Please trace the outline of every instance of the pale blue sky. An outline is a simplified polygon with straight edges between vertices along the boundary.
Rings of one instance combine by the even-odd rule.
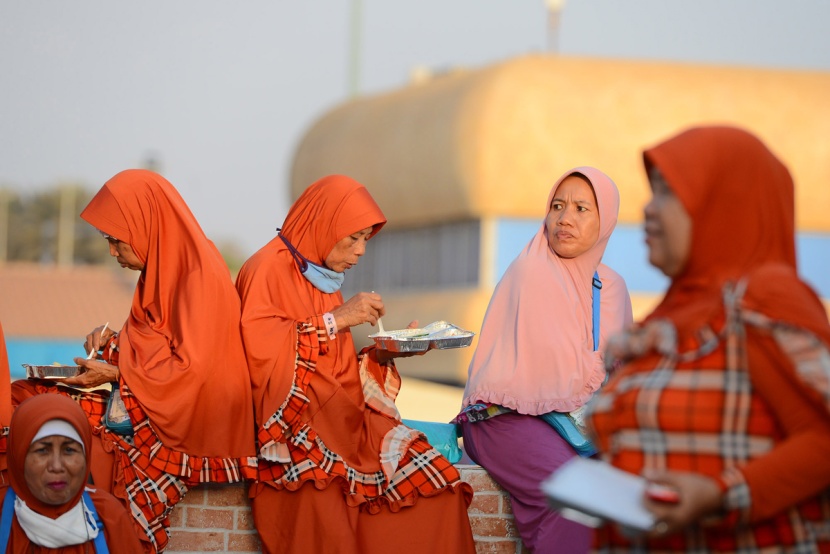
[[[157,156],[163,172],[181,192],[211,238],[237,240],[248,255],[270,239],[288,209],[288,167],[298,140],[318,116],[348,97],[350,1],[301,2],[280,0],[187,0],[130,2],[90,1],[57,2],[0,0],[0,185],[18,188],[45,187],[66,181],[86,183],[93,191],[119,170],[141,165],[148,155]],[[830,71],[830,2],[823,0],[567,0],[561,19],[559,49],[562,54],[687,61]],[[412,67],[477,67],[549,47],[544,0],[361,0],[360,92],[370,94],[406,85]]]

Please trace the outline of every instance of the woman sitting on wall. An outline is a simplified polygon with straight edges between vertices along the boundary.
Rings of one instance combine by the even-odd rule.
[[[0,488],[8,486],[7,455],[7,438],[12,412],[11,387],[11,381],[10,370],[6,345],[2,325],[0,323]]]
[[[374,325],[385,312],[381,295],[362,291],[344,302],[340,288],[346,270],[357,264],[369,241],[387,221],[365,187],[346,176],[332,175],[313,183],[292,206],[278,235],[245,263],[236,281],[243,305],[242,328],[251,374],[258,431],[259,476],[251,491],[254,520],[265,553],[337,552],[342,554],[401,553],[471,553],[475,551],[467,510],[472,497],[471,487],[461,481],[457,469],[416,431],[403,425],[394,402],[402,382],[389,353],[372,347],[356,352],[350,328],[368,322]]]
[[[128,504],[150,547],[161,552],[167,543],[168,516],[174,505],[197,483],[236,482],[255,475],[253,423],[250,382],[240,331],[240,303],[227,267],[215,246],[209,241],[176,189],[162,176],[146,170],[126,170],[105,183],[80,216],[103,233],[110,246],[110,253],[122,267],[140,272],[130,313],[119,333],[101,326],[86,337],[85,348],[90,352],[102,352],[97,359],[76,358],[84,373],[59,383],[16,381],[12,389],[17,402],[34,394],[54,392],[72,396],[86,412],[96,438],[92,474],[96,486],[108,490]],[[78,390],[112,384],[114,393]],[[121,426],[112,420],[121,407]],[[103,421],[108,399],[112,399],[107,420]]]
[[[552,187],[545,208],[546,216],[535,236],[507,270],[495,290],[486,313],[476,351],[471,362],[459,421],[467,453],[510,493],[512,508],[523,543],[534,552],[586,553],[591,544],[592,530],[553,513],[539,487],[542,481],[578,452],[552,426],[538,416],[553,412],[571,412],[582,409],[602,384],[606,376],[601,350],[607,337],[632,323],[631,301],[623,278],[600,262],[616,224],[619,205],[619,194],[612,180],[596,168],[578,167],[564,174]],[[599,336],[594,337],[594,286],[599,287],[600,306],[596,313]]]

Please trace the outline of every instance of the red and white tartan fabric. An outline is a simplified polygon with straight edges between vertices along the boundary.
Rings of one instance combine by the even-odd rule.
[[[722,553],[805,553],[830,552],[830,491],[826,490],[760,521],[750,521],[754,498],[741,470],[748,462],[764,456],[788,438],[770,406],[777,399],[761,396],[752,381],[747,364],[747,331],[766,333],[795,367],[795,378],[823,397],[825,409],[830,410],[830,353],[825,345],[809,332],[770,320],[765,315],[740,309],[740,293],[727,286],[724,311],[712,328],[700,330],[698,348],[680,355],[664,357],[655,364],[628,364],[606,385],[590,406],[588,419],[597,435],[603,458],[614,465],[637,475],[647,468],[694,471],[717,479],[725,489],[726,513],[719,519],[689,528],[683,533],[661,538],[634,540],[623,536],[611,525],[598,529],[594,550],[601,553],[666,552]],[[674,328],[667,321],[661,330],[664,341],[673,342]]]
[[[314,377],[317,357],[326,352],[328,337],[324,327],[311,322],[298,324],[298,339],[295,372],[290,392],[282,405],[258,430],[259,472],[258,480],[280,489],[294,490],[307,481],[325,485],[333,479],[341,479],[348,485],[349,497],[347,501],[352,505],[365,504],[369,512],[376,512],[384,502],[394,508],[411,504],[417,496],[431,496],[444,489],[463,484],[455,467],[426,441],[420,433],[401,424],[394,427],[385,436],[378,457],[382,468],[373,473],[364,473],[348,466],[340,455],[328,448],[310,425],[303,421],[303,413],[308,408],[307,386]],[[400,378],[392,362],[382,367],[370,367],[378,363],[369,360],[368,349],[361,352],[361,375],[367,408],[400,422],[394,400],[400,385]]]

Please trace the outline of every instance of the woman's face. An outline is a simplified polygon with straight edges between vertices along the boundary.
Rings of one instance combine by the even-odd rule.
[[[144,270],[144,265],[138,256],[133,250],[130,245],[112,237],[106,237],[109,244],[110,255],[116,258],[117,262],[124,268],[128,268],[133,270],[140,271]]]
[[[563,258],[574,258],[586,252],[597,242],[600,229],[600,220],[598,208],[593,188],[585,179],[577,175],[570,175],[561,182],[553,196],[545,221],[548,244],[557,255]]]
[[[652,198],[644,209],[644,227],[646,236],[645,241],[649,249],[649,262],[669,277],[677,276],[684,268],[688,259],[691,245],[691,231],[692,221],[684,206],[666,182],[658,168],[654,167],[649,170],[649,179],[652,190]]]
[[[84,484],[86,473],[86,458],[81,444],[72,439],[57,435],[40,438],[31,444],[26,456],[24,466],[24,476],[28,488],[39,501],[49,505],[61,505],[73,498]]]
[[[324,261],[326,267],[336,272],[341,273],[357,264],[359,259],[366,251],[366,244],[370,237],[372,232],[373,227],[369,227],[345,237],[336,243]]]

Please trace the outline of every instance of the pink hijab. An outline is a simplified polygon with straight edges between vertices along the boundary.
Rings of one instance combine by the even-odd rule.
[[[557,188],[564,179],[575,174],[583,176],[593,185],[600,213],[600,232],[596,243],[582,255],[572,259],[559,258],[548,245],[544,221],[536,234],[507,270],[495,290],[486,313],[476,351],[470,365],[463,403],[464,407],[479,402],[499,404],[524,414],[537,415],[553,411],[571,411],[585,404],[601,385],[605,376],[601,351],[606,339],[632,323],[633,319],[629,294],[623,278],[601,262],[608,241],[616,225],[619,206],[619,193],[613,181],[599,170],[588,167],[578,167],[564,174],[551,189],[546,206],[546,215]],[[602,282],[599,351],[593,351],[592,312],[592,278],[596,270]]]

